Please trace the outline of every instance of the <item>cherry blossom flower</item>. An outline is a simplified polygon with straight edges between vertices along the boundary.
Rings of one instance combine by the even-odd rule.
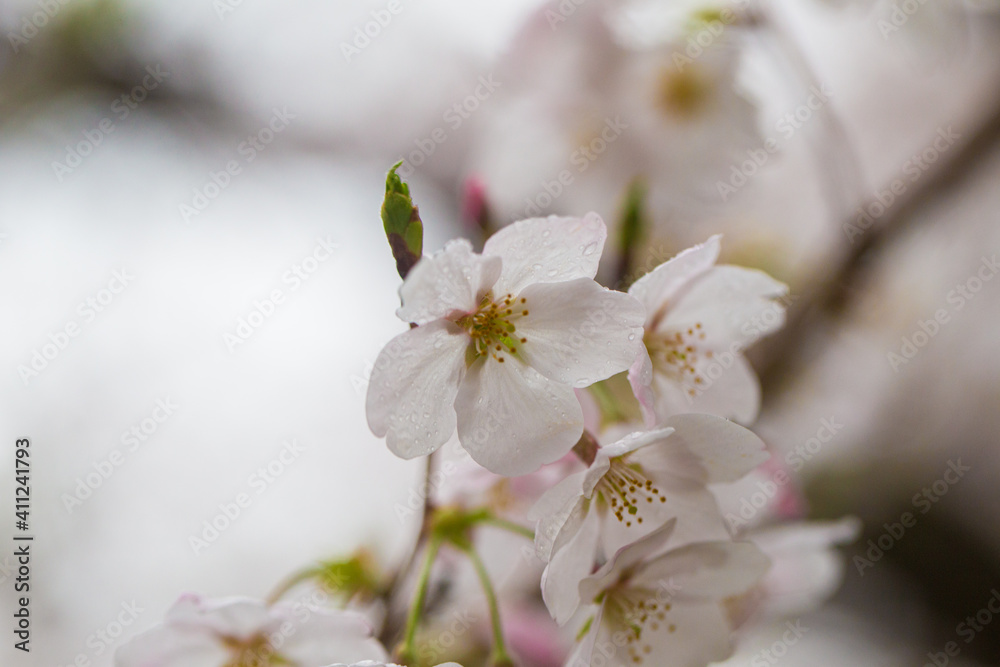
[[[594,615],[584,626],[579,644],[566,663],[568,667],[587,667],[602,657],[607,666],[666,665],[673,667],[702,667],[730,656],[732,652],[730,636],[736,625],[727,610],[727,600],[743,595],[759,582],[769,567],[768,558],[750,542],[713,541],[699,542],[661,552],[676,524],[673,520],[665,526],[619,551],[598,570],[580,583],[580,596],[596,605]]]
[[[372,372],[367,399],[368,422],[375,435],[384,436],[391,451],[406,459],[436,451],[457,430],[460,443],[478,463],[495,473],[512,476],[530,472],[565,455],[578,440],[583,430],[583,416],[573,388],[582,388],[629,368],[641,350],[643,308],[633,297],[603,288],[593,280],[607,235],[603,221],[593,213],[584,218],[539,218],[523,220],[500,230],[486,241],[482,254],[474,253],[468,240],[452,241],[440,252],[417,263],[400,289],[402,304],[397,313],[402,320],[418,325],[393,339],[380,353]]]
[[[677,413],[698,412],[714,414],[748,424],[756,419],[760,403],[760,390],[757,377],[741,353],[756,340],[780,328],[785,320],[784,306],[775,300],[787,295],[787,287],[760,271],[736,266],[715,265],[721,247],[718,234],[704,243],[685,250],[638,280],[628,291],[646,306],[645,349],[629,372],[629,379],[649,423],[653,424]]]
[[[371,629],[362,615],[353,612],[321,609],[295,603],[279,603],[269,607],[262,601],[246,598],[231,598],[208,600],[196,595],[186,595],[179,599],[167,613],[163,623],[135,637],[116,652],[115,667],[272,667],[291,665],[298,667],[321,667],[336,659],[353,662],[368,659],[386,660],[386,652],[379,642],[371,637]]]
[[[566,623],[580,603],[576,588],[581,580],[592,572],[593,564],[604,560],[619,549],[674,521],[672,542],[675,546],[695,541],[730,538],[714,496],[706,484],[735,481],[768,458],[763,443],[751,432],[726,420],[709,415],[682,415],[669,419],[663,428],[631,434],[598,450],[590,469],[570,476],[546,493],[528,515],[539,520],[536,530],[536,553],[548,563],[542,578],[543,598],[558,623]]]

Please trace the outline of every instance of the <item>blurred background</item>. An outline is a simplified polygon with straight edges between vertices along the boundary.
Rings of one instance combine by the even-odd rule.
[[[724,233],[723,260],[767,270],[790,285],[789,325],[750,351],[763,386],[764,409],[754,429],[782,459],[797,448],[810,518],[861,517],[864,535],[843,548],[843,587],[826,607],[798,617],[810,631],[779,657],[785,665],[923,665],[953,640],[961,649],[948,665],[1000,665],[1000,617],[981,613],[971,639],[958,628],[1000,591],[1000,337],[1000,45],[997,3],[783,0],[765,3],[684,2],[379,0],[351,2],[232,0],[3,0],[0,7],[0,371],[5,456],[0,457],[0,507],[12,515],[14,439],[32,440],[32,653],[25,657],[3,641],[0,663],[18,665],[109,665],[116,646],[157,622],[180,593],[263,596],[296,567],[368,544],[389,562],[402,556],[416,528],[395,511],[413,490],[422,466],[396,459],[366,429],[364,403],[368,372],[382,344],[406,326],[395,318],[397,278],[379,218],[386,169],[400,160],[425,224],[425,250],[530,215],[601,213],[613,231],[601,275],[611,285],[623,261],[639,273],[715,233]],[[625,192],[638,183],[647,193],[640,239],[626,254],[617,242]],[[9,623],[13,612],[12,521],[0,521],[0,610]],[[754,629],[734,664],[776,664],[763,652],[783,635],[784,619]],[[252,502],[215,535],[205,527],[245,492]],[[901,535],[895,526],[906,511],[916,519]]]

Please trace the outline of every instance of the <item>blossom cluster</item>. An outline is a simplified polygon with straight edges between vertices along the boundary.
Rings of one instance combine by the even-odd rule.
[[[608,231],[599,216],[579,218],[550,217],[524,220],[496,232],[476,254],[467,242],[454,242],[416,265],[400,289],[399,318],[417,325],[390,341],[375,364],[367,401],[370,426],[397,454],[408,458],[431,453],[453,436],[477,463],[499,475],[526,475],[573,452],[588,466],[564,477],[543,493],[531,510],[537,554],[546,564],[541,581],[542,597],[557,623],[566,624],[585,606],[591,615],[569,665],[589,665],[596,649],[613,664],[705,664],[728,657],[734,624],[726,607],[735,599],[748,598],[767,570],[769,560],[753,542],[732,540],[710,485],[737,481],[769,458],[763,443],[748,430],[725,418],[753,421],[760,405],[757,381],[741,353],[746,342],[781,325],[786,287],[759,271],[716,264],[720,249],[719,237],[684,252],[642,277],[625,293],[604,288],[594,280]],[[615,422],[588,431],[578,392],[626,372],[644,418],[642,423]],[[766,332],[747,328],[766,311],[776,312]]]
[[[564,665],[705,665],[731,656],[733,632],[756,610],[793,607],[830,593],[831,576],[802,577],[836,542],[851,538],[852,526],[767,526],[789,500],[779,497],[753,522],[726,522],[725,508],[770,457],[764,443],[743,425],[756,419],[760,402],[759,384],[742,351],[783,324],[785,286],[758,270],[718,264],[720,237],[682,252],[638,279],[626,292],[609,289],[595,280],[608,233],[601,217],[525,219],[495,232],[476,253],[468,240],[454,240],[431,256],[419,256],[414,241],[392,244],[403,279],[397,316],[410,327],[386,344],[374,365],[366,401],[369,426],[401,458],[429,457],[446,444],[464,449],[470,460],[448,498],[436,498],[420,529],[426,560],[414,592],[403,641],[389,654],[395,583],[410,574],[404,569],[387,585],[361,557],[309,570],[291,583],[311,578],[351,601],[348,609],[298,602],[183,597],[160,624],[124,645],[115,658],[119,667],[326,665],[429,665],[416,639],[436,561],[453,557],[443,546],[469,558],[482,582],[490,611],[494,647],[490,665],[512,665],[525,648],[512,638],[508,649],[497,596],[478,551],[483,545],[478,526],[490,524],[533,539],[530,557],[540,565],[532,584],[557,625],[579,628],[573,648],[562,652]],[[403,211],[403,220],[418,220],[415,208]],[[784,563],[794,580],[770,567]],[[400,183],[397,192],[408,202],[408,190]]]

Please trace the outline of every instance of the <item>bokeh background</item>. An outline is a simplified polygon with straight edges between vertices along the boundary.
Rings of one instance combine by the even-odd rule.
[[[393,510],[414,489],[421,465],[397,460],[368,432],[364,417],[365,379],[382,344],[405,326],[395,318],[397,278],[378,218],[387,168],[444,135],[407,178],[423,215],[427,251],[456,235],[478,233],[469,219],[470,192],[484,192],[493,225],[512,220],[570,158],[552,139],[588,73],[602,71],[601,52],[578,25],[593,0],[577,2],[554,31],[539,20],[540,1],[398,0],[396,13],[358,48],[357,37],[390,3],[295,0],[5,0],[0,6],[0,394],[4,454],[0,462],[0,602],[0,664],[63,667],[81,659],[109,666],[114,647],[157,621],[181,592],[261,596],[302,564],[368,544],[389,562],[401,556],[415,529]],[[827,420],[841,425],[799,471],[811,518],[861,517],[863,537],[843,549],[843,588],[826,607],[801,617],[810,632],[780,659],[786,665],[920,665],[949,641],[960,641],[956,665],[1000,665],[1000,617],[966,644],[955,628],[1000,590],[1000,278],[994,280],[1000,241],[1000,23],[991,4],[926,0],[898,30],[884,31],[895,4],[777,0],[766,7],[774,24],[741,33],[738,89],[757,106],[753,117],[759,137],[780,139],[780,149],[726,202],[683,202],[674,183],[710,149],[664,143],[663,157],[680,164],[649,176],[650,208],[640,260],[657,262],[722,231],[725,260],[766,269],[791,285],[790,326],[751,351],[764,388],[764,411],[754,428],[780,456],[809,441]],[[12,614],[13,445],[24,436],[32,440],[33,639],[30,657],[14,651],[6,629]],[[596,209],[614,226],[631,162],[623,142],[543,209],[573,215]],[[209,545],[194,549],[190,539],[241,492],[253,502]],[[872,567],[859,570],[856,561],[907,510],[918,519]],[[914,499],[959,461],[969,470],[922,514]],[[788,138],[779,131],[781,119],[799,109],[818,84],[828,99]],[[750,664],[785,631],[781,624],[757,629],[734,664]],[[845,226],[904,177],[906,185],[857,237]],[[117,620],[124,604],[142,608],[110,643],[96,638]],[[912,161],[947,135],[947,145],[911,180]],[[908,340],[915,353],[893,362]],[[728,141],[723,118],[716,144]],[[928,325],[943,309],[947,322]]]

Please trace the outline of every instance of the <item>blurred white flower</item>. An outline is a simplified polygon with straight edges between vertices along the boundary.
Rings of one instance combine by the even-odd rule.
[[[700,542],[661,552],[674,526],[672,522],[637,542],[624,548],[596,572],[580,583],[580,596],[597,604],[593,618],[585,625],[580,642],[566,664],[570,667],[583,667],[593,664],[593,659],[603,656],[609,666],[666,665],[673,667],[705,667],[709,663],[727,658],[732,653],[731,636],[736,624],[728,615],[726,600],[745,593],[758,583],[769,567],[768,559],[753,543],[721,541]]]
[[[674,545],[729,537],[716,501],[706,484],[735,481],[768,458],[763,444],[751,431],[712,415],[680,415],[667,421],[664,428],[631,434],[607,446],[599,448],[589,469],[569,476],[543,496],[528,516],[539,520],[536,530],[536,551],[548,564],[542,578],[542,596],[557,622],[565,624],[579,605],[578,584],[592,572],[593,565],[673,520],[675,524],[671,539]]]
[[[820,522],[800,522],[772,527],[751,532],[743,536],[758,546],[772,560],[772,567],[760,584],[758,603],[761,612],[771,616],[792,616],[817,609],[841,584],[845,567],[845,559],[836,549],[837,545],[853,542],[860,535],[861,525],[857,519],[849,517],[838,521]]]
[[[760,271],[727,265],[715,266],[720,249],[719,236],[713,236],[707,242],[684,251],[638,280],[628,291],[646,307],[645,348],[628,374],[630,381],[649,423],[653,424],[677,413],[698,412],[714,414],[748,424],[755,420],[759,410],[760,390],[757,377],[741,352],[760,337],[771,333],[784,325],[785,309],[776,299],[787,295],[787,287]]]
[[[676,30],[676,39],[633,38],[612,26],[622,23],[619,2],[589,2],[566,15],[558,2],[547,2],[533,18],[512,45],[500,77],[505,83],[480,127],[468,171],[481,177],[487,186],[491,204],[503,221],[548,211],[595,210],[612,219],[627,185],[639,176],[648,183],[654,220],[663,220],[670,212],[698,210],[721,203],[714,184],[746,151],[761,144],[754,105],[738,90],[736,78],[741,52],[724,23],[706,46],[689,49],[687,20]]]
[[[208,600],[196,595],[186,595],[179,599],[167,613],[163,623],[137,636],[120,648],[115,655],[115,667],[253,667],[294,664],[300,667],[320,667],[335,659],[354,661],[374,658],[384,660],[387,656],[381,644],[371,637],[371,630],[364,617],[353,612],[320,609],[299,604],[281,603],[269,606],[262,601],[246,598],[231,598]]]
[[[459,441],[477,462],[497,474],[521,475],[564,456],[582,435],[583,415],[573,389],[585,387],[629,368],[641,348],[643,309],[633,297],[606,289],[593,281],[607,234],[603,221],[594,214],[581,218],[526,219],[497,232],[486,242],[482,255],[474,253],[470,243],[459,239],[415,266],[399,290],[403,304],[396,313],[401,319],[419,325],[393,339],[380,353],[372,372],[367,399],[368,425],[399,457],[410,458],[429,454],[444,444],[457,428]]]

